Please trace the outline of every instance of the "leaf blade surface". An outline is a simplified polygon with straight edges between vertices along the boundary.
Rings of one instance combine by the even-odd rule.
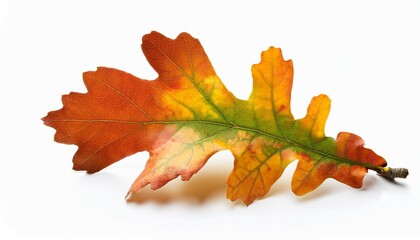
[[[224,85],[217,75],[199,41],[186,33],[182,33],[175,39],[170,39],[155,31],[143,37],[142,49],[148,61],[158,74],[158,78],[151,81],[139,78],[119,70],[101,67],[97,71],[84,73],[83,77],[88,93],[71,93],[62,97],[63,108],[49,113],[43,120],[45,124],[56,129],[55,140],[61,143],[78,145],[78,149],[73,158],[74,170],[85,170],[90,173],[96,172],[128,156],[140,151],[147,151],[151,154],[143,171],[131,186],[129,192],[136,192],[150,184],[153,189],[159,188],[178,176],[183,180],[187,180],[200,170],[214,153],[226,149],[230,150],[235,158],[234,167],[227,180],[227,197],[232,200],[242,199],[245,204],[250,204],[257,198],[264,196],[281,176],[285,168],[295,160],[299,161],[292,179],[292,189],[295,194],[302,195],[314,190],[327,178],[333,178],[350,186],[359,188],[368,169],[379,169],[386,166],[386,161],[371,150],[363,147],[364,141],[356,135],[349,133],[340,133],[336,140],[325,136],[324,129],[330,110],[330,99],[322,94],[312,99],[304,119],[294,119],[290,105],[293,80],[293,64],[291,60],[284,61],[280,48],[271,47],[262,53],[260,63],[252,65],[253,90],[247,101],[237,99]]]

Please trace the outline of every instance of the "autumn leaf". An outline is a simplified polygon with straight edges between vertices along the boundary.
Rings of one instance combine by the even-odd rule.
[[[199,41],[186,33],[182,33],[174,40],[167,38],[159,33],[153,32],[143,37],[142,49],[148,61],[159,75],[156,80],[145,80],[116,69],[100,67],[95,71],[83,73],[83,77],[88,93],[71,93],[62,97],[63,108],[49,113],[43,120],[46,125],[56,129],[55,142],[78,145],[78,149],[73,158],[73,169],[94,173],[128,156],[141,151],[148,151],[150,156],[143,171],[133,183],[128,192],[136,192],[149,185],[156,190],[180,175],[182,180],[187,180],[200,170],[214,153],[227,149],[235,156],[234,168],[227,180],[227,197],[232,200],[242,199],[247,205],[266,194],[291,162],[299,160],[292,179],[292,191],[299,196],[315,190],[326,178],[333,178],[354,188],[361,188],[365,173],[370,169],[390,178],[404,177],[409,173],[405,170],[387,168],[385,159],[366,148],[362,139],[351,133],[339,133],[336,139],[324,136],[324,128],[330,109],[330,99],[325,95],[320,95],[312,99],[304,118],[295,120],[291,112],[290,103],[293,78],[293,64],[291,60],[285,61],[279,48],[271,47],[262,53],[261,62],[252,66],[253,90],[247,101],[236,98],[224,85],[215,72]]]

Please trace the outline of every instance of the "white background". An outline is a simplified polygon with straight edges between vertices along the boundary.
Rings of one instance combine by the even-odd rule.
[[[0,8],[0,239],[164,239],[213,239],[219,236],[254,239],[419,239],[420,193],[419,152],[420,3],[416,1],[374,2],[263,2],[163,2],[159,1],[131,2],[76,1],[72,3],[56,1],[2,1]],[[229,152],[218,153],[190,182],[174,181],[158,191],[145,190],[136,195],[135,202],[127,203],[124,199],[126,191],[143,168],[147,158],[147,153],[136,154],[94,175],[73,171],[71,159],[76,147],[53,143],[54,130],[43,125],[40,119],[49,111],[61,108],[60,96],[71,91],[85,92],[81,76],[82,72],[101,66],[115,67],[143,78],[153,79],[157,76],[148,64],[140,50],[141,37],[154,29],[174,39],[183,30],[200,39],[218,74],[231,91],[241,98],[247,98],[251,90],[251,65],[260,61],[260,53],[271,45],[282,47],[286,59],[293,58],[295,69],[292,109],[296,118],[302,117],[312,96],[325,92],[332,100],[332,110],[326,128],[327,135],[335,137],[339,131],[351,131],[363,137],[368,146],[387,159],[390,166],[410,168],[409,178],[392,183],[369,173],[362,189],[354,189],[329,179],[317,190],[303,197],[296,197],[290,190],[290,178],[296,165],[292,164],[266,197],[247,207],[240,202],[231,203],[224,195],[226,178],[233,166],[233,158]]]

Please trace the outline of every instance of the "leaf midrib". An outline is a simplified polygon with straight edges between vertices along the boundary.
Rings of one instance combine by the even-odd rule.
[[[122,120],[102,119],[91,120],[77,119],[69,119],[65,120],[53,120],[50,122],[73,122],[96,123],[125,124],[144,125],[149,125],[156,124],[160,125],[173,124],[198,124],[218,126],[229,128],[233,130],[239,130],[256,133],[276,140],[289,143],[291,145],[288,147],[296,147],[308,152],[311,152],[322,156],[326,159],[331,159],[343,163],[351,165],[356,165],[364,167],[375,170],[376,169],[380,169],[382,168],[371,164],[359,162],[329,154],[320,150],[313,148],[292,140],[263,131],[255,129],[248,127],[214,121],[204,120],[190,120],[168,121],[126,121]]]

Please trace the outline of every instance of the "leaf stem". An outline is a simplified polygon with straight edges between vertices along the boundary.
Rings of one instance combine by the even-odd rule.
[[[404,168],[397,168],[383,167],[385,168],[375,169],[370,169],[376,171],[378,175],[386,178],[391,180],[395,180],[395,178],[406,178],[409,174],[409,173],[408,169]]]

